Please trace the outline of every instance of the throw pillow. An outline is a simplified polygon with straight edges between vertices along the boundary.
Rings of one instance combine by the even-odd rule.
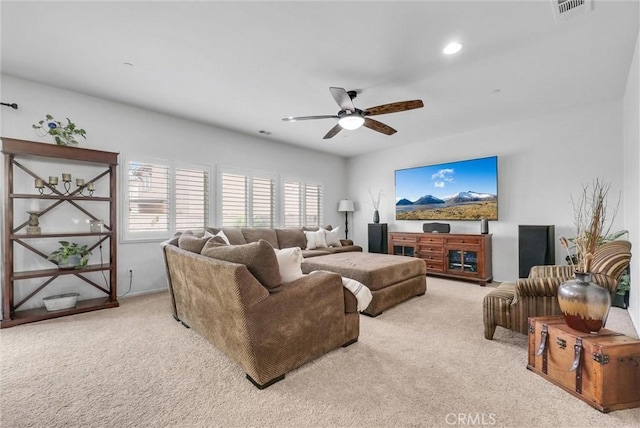
[[[325,230],[325,239],[328,247],[341,247],[342,245],[340,241],[339,230],[340,227],[336,227],[335,229],[329,230]]]
[[[291,248],[279,249],[274,249],[278,262],[280,276],[283,282],[290,282],[303,276],[301,265],[303,258],[301,248],[297,247],[289,247]]]
[[[215,236],[221,238],[226,245],[230,245],[230,242],[228,238],[225,234],[223,230],[219,230],[218,233],[215,234]]]
[[[282,281],[279,271],[278,260],[272,247],[266,240],[261,240],[253,243],[237,245],[212,246],[202,253],[203,255],[214,258],[235,263],[244,264],[252,275],[267,289],[272,289],[281,285]]]
[[[295,229],[275,229],[280,249],[294,247],[306,248],[306,238],[301,228],[297,228]]]
[[[270,228],[241,228],[241,231],[246,241],[246,243],[257,242],[262,239],[270,243],[274,248],[278,248],[278,239],[275,230]]]
[[[181,236],[182,232],[178,232],[180,231],[176,232],[175,232],[173,236],[169,239],[163,242],[162,245],[169,245],[178,246],[179,244],[179,237]]]
[[[224,242],[224,240],[219,236],[213,236],[206,242],[201,251],[201,254],[206,255],[207,252],[209,248],[211,248],[229,245]]]
[[[200,253],[202,249],[206,243],[213,235],[206,231],[198,232],[194,233],[193,231],[187,230],[180,235],[178,239],[178,246],[182,249],[196,253]]]
[[[327,244],[325,238],[325,232],[323,228],[315,232],[311,231],[304,231],[307,241],[307,245],[306,250],[312,250],[318,248],[326,248]]]

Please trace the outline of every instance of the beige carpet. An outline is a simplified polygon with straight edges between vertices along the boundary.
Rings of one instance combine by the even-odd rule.
[[[491,288],[482,288],[474,284],[429,278],[427,294],[395,307],[374,319],[363,316],[359,343],[331,353],[286,375],[286,379],[261,392],[248,383],[241,369],[202,338],[173,320],[170,314],[168,294],[164,293],[122,299],[122,307],[0,330],[1,368],[0,423],[2,427],[278,427],[409,427],[492,426],[529,427],[640,427],[640,408],[602,414],[526,369],[526,337],[498,328],[494,342],[483,339],[481,299]],[[635,334],[625,311],[613,308],[608,327],[622,332]]]

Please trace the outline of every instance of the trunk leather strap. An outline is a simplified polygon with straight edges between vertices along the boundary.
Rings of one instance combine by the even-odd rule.
[[[569,371],[575,371],[576,373],[575,389],[577,393],[582,393],[582,374],[581,365],[582,357],[581,359],[583,346],[582,342],[582,338],[576,338],[576,342],[574,346],[574,359]]]
[[[536,353],[536,357],[542,355],[542,372],[547,375],[547,363],[548,365],[547,356],[548,330],[548,325],[543,323],[541,334],[541,338],[539,347]]]

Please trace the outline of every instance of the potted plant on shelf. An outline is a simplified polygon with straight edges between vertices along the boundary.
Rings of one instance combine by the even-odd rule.
[[[78,142],[75,140],[75,136],[80,136],[86,139],[86,132],[84,129],[78,128],[68,117],[66,126],[54,119],[52,115],[47,114],[44,120],[41,120],[36,124],[31,125],[39,136],[52,135],[58,145],[65,145],[77,146]]]
[[[88,263],[88,257],[91,253],[88,249],[86,244],[81,246],[76,243],[71,243],[67,241],[59,241],[61,247],[57,250],[51,253],[50,254],[47,259],[56,263],[60,269],[82,269],[86,267]]]

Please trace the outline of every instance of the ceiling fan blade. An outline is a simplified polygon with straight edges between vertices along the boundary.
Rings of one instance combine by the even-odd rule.
[[[338,124],[337,124],[322,138],[325,139],[329,139],[333,137],[337,134],[342,130],[342,127]]]
[[[355,111],[355,107],[353,103],[351,98],[345,89],[341,88],[333,87],[329,87],[331,94],[336,102],[342,110],[353,112]]]
[[[375,120],[366,117],[363,125],[368,128],[373,130],[387,135],[391,135],[397,132],[395,129],[385,124]]]
[[[312,116],[294,117],[290,117],[282,118],[282,120],[288,122],[292,122],[304,120],[326,119],[331,118],[338,119],[338,115],[318,115],[316,116]]]
[[[377,106],[369,108],[365,110],[365,114],[369,116],[385,114],[399,112],[414,109],[420,108],[424,107],[422,100],[410,100],[412,101],[407,101],[391,103]]]

